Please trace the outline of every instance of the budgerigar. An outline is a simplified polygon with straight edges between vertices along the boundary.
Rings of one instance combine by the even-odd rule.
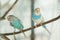
[[[46,26],[41,24],[45,21],[44,20],[44,19],[40,12],[40,8],[36,8],[34,11],[34,13],[32,15],[32,20],[35,21],[33,22],[37,24],[42,23],[40,24],[44,27],[43,28],[47,29],[45,30],[48,31],[50,35],[50,31],[46,28]]]
[[[24,27],[21,21],[22,20],[19,20],[16,16],[12,15],[9,15],[7,18],[10,23],[11,26],[16,30],[17,29],[21,31],[22,31]],[[23,31],[24,36],[26,37],[25,33]]]

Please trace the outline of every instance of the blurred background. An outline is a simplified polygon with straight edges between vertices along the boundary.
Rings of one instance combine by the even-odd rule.
[[[9,33],[14,31],[14,28],[10,26],[9,21],[8,23],[7,16],[10,15],[14,15],[19,18],[22,22],[24,26],[24,29],[26,29],[30,27],[31,27],[31,5],[32,3],[31,2],[33,1],[29,0],[18,0],[17,4],[16,4],[6,17],[6,20],[4,20],[0,21],[0,33]],[[46,21],[58,16],[59,14],[60,16],[60,0],[34,0],[34,9],[39,7],[41,11],[41,13],[43,16],[45,20]],[[46,25],[49,30],[52,34],[50,36],[48,33],[43,27],[41,27],[34,29],[35,31],[34,30],[35,38],[33,39],[38,40],[60,40],[60,19],[56,21],[48,24]],[[5,12],[10,8],[15,1],[16,0],[0,0],[0,17],[2,17]],[[31,30],[26,32],[25,33],[27,37],[23,37],[25,36],[21,33],[22,34],[17,34],[16,37],[17,40],[32,40],[30,36],[31,36]],[[10,40],[14,40],[13,34],[11,37],[11,35],[6,37],[10,38]],[[18,31],[17,28],[16,31]],[[3,40],[3,39],[2,38],[2,40]]]

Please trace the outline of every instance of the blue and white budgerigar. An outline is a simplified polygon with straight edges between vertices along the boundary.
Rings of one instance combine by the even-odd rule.
[[[20,31],[22,31],[24,27],[21,21],[22,20],[19,20],[16,16],[12,15],[9,15],[7,18],[10,23],[10,24],[15,30],[18,29]],[[25,33],[23,31],[24,36],[26,37]]]
[[[37,24],[40,24],[44,27],[42,28],[46,28],[44,29],[49,32],[50,35],[50,32],[49,31],[44,24],[43,26],[42,24],[44,21],[44,19],[40,12],[40,8],[36,8],[34,11],[34,13],[32,15],[32,21]]]

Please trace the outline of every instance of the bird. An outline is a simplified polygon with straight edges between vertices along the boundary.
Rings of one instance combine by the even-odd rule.
[[[10,24],[14,29],[14,33],[16,30],[17,29],[22,32],[22,31],[24,27],[20,19],[13,15],[9,15],[7,18],[7,19],[10,23]],[[24,36],[26,37],[25,33],[23,31]]]
[[[44,23],[44,18],[41,14],[40,12],[40,8],[35,8],[35,9],[32,15],[32,20],[35,24],[36,22],[36,25],[39,24],[41,24],[46,31],[50,34],[52,33],[46,28],[46,25],[42,25],[43,21]],[[38,26],[36,26],[36,27],[37,27]]]

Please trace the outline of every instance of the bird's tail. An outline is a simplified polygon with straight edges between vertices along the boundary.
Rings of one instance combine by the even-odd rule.
[[[16,40],[15,32],[16,30],[14,27],[14,34],[13,32],[14,38],[14,40]]]
[[[46,31],[50,34],[52,33],[47,29],[45,25],[43,25],[43,29],[44,27]]]
[[[24,37],[26,37],[26,35],[23,31]]]
[[[24,37],[26,37],[26,34],[23,32],[22,31],[22,30],[20,31],[24,34]]]

